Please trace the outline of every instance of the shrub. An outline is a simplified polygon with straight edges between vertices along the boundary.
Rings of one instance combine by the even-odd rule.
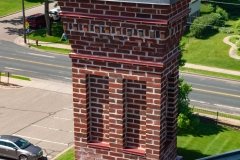
[[[235,44],[236,44],[237,49],[240,50],[240,40],[237,40]]]
[[[234,33],[234,30],[230,28],[222,27],[221,28],[220,26],[219,31],[223,33],[228,33],[229,34]]]
[[[240,29],[240,20],[238,20],[235,25],[235,26],[239,31]]]
[[[215,25],[216,26],[222,26],[224,25],[224,21],[221,21],[221,15],[217,13],[211,13],[195,19],[193,23],[190,27],[190,35],[195,37],[196,38],[200,38],[208,31],[213,29]]]
[[[218,13],[221,17],[222,20],[226,20],[227,22],[228,18],[228,14],[225,10],[218,6],[216,8],[216,13]]]

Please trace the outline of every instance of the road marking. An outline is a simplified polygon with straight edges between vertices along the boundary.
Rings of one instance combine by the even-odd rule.
[[[233,97],[240,98],[240,95],[229,94],[220,92],[217,92],[209,90],[205,90],[197,88],[191,88],[194,90],[205,92],[217,94],[222,95],[229,96]]]
[[[45,57],[52,58],[56,58],[54,56],[50,56],[46,55],[33,53],[27,52],[17,52],[19,53],[32,55],[37,56]]]
[[[225,88],[217,87],[208,85],[204,85],[195,83],[189,83],[192,85],[201,86],[210,88],[219,89],[231,91],[239,92],[240,90],[236,90]],[[240,86],[234,86],[233,87],[237,88]]]
[[[37,73],[39,74],[41,72],[36,72],[27,70],[19,69],[7,67],[4,68],[11,70],[24,71],[28,72]],[[60,77],[66,79],[71,80],[72,78],[60,76],[51,74],[51,76]],[[46,75],[45,73],[41,73],[41,74],[45,74]]]
[[[50,116],[57,119],[68,120],[72,121],[73,119],[64,118],[52,116]]]
[[[52,128],[43,126],[35,125],[30,125],[36,127],[43,128],[47,129],[60,131],[60,129]]]
[[[228,106],[223,105],[219,104],[213,104],[216,106],[227,108],[236,109],[240,109],[240,108],[239,108]]]
[[[46,63],[34,61],[22,59],[9,57],[4,56],[0,56],[0,58],[12,60],[26,62],[30,63],[43,65],[55,67],[62,68],[73,69],[70,67],[63,66],[52,64]]]
[[[72,112],[73,108],[62,108],[65,110],[71,110]]]
[[[15,134],[12,135],[25,138],[41,141],[43,142],[47,142],[57,144],[69,146],[67,145],[69,144],[57,142],[45,140],[31,137],[21,135]]]
[[[189,101],[191,101],[204,104],[208,104],[207,103],[203,101],[191,100]]]
[[[75,131],[66,131],[59,129],[48,127],[37,125],[30,125],[32,126],[42,128],[53,130],[55,130],[65,132],[72,132],[73,133]]]

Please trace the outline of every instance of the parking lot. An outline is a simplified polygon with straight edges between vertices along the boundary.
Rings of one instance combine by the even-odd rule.
[[[16,89],[0,89],[0,135],[14,135],[19,136],[26,139],[32,143],[42,148],[44,152],[44,159],[51,159],[57,155],[65,149],[70,147],[73,143],[74,138],[73,133],[73,123],[72,100],[72,95],[68,94],[59,93],[50,91],[27,87]]]

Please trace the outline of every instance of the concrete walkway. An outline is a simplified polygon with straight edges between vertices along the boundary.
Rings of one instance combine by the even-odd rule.
[[[51,81],[43,80],[39,79],[31,78],[31,81],[22,80],[13,78],[9,78],[9,83],[17,85],[24,87],[28,87],[40,89],[56,92],[61,93],[72,95],[72,85],[70,84],[62,83]],[[1,82],[3,82],[8,83],[8,78],[2,76],[1,78]],[[0,90],[1,88],[5,89],[9,89],[11,87],[4,87],[0,85]]]
[[[238,71],[229,70],[218,68],[210,67],[199,65],[192,64],[186,63],[184,67],[186,68],[190,68],[195,69],[204,70],[208,71],[221,73],[233,75],[240,76],[240,72]]]
[[[236,53],[237,48],[236,45],[229,41],[229,38],[232,37],[239,37],[240,39],[240,36],[234,35],[236,36],[228,36],[223,39],[223,42],[231,46],[230,50],[229,51],[229,56],[235,59],[239,59],[240,61],[240,55],[239,57]]]
[[[39,41],[38,44],[40,46],[52,47],[56,48],[69,49],[71,50],[71,48],[72,50],[71,45],[62,44],[58,43],[45,42]],[[36,45],[36,41],[34,40],[27,39],[27,42],[28,44],[25,44],[24,42],[24,38],[20,37],[19,37],[15,39],[14,42],[15,43],[22,46],[29,46],[27,45],[30,44]]]

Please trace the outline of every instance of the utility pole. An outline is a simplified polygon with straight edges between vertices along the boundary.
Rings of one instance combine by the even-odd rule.
[[[24,0],[22,0],[22,6],[23,20],[23,27],[24,41],[25,45],[26,43],[26,32],[25,19],[25,13],[24,4]]]

